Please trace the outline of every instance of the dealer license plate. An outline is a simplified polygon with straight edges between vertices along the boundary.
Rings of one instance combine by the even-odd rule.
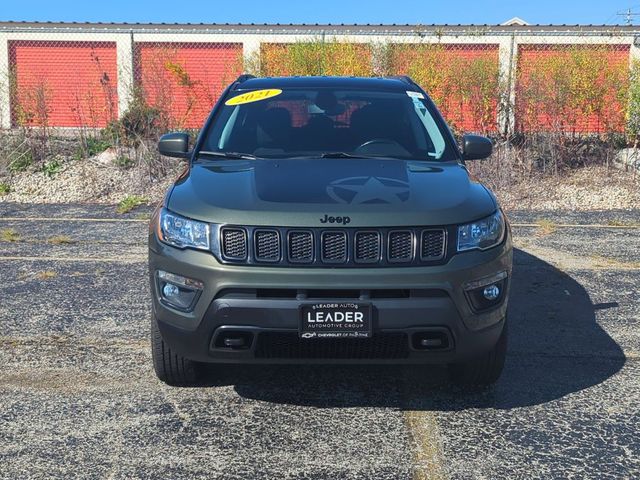
[[[307,339],[316,338],[368,338],[372,336],[371,305],[366,303],[340,302],[319,302],[311,304],[305,304],[300,306],[300,336]]]

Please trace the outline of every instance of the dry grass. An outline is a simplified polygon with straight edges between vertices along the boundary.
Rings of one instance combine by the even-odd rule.
[[[607,221],[607,225],[617,227],[634,227],[632,228],[640,227],[640,222],[636,221],[631,221],[616,219],[610,219]]]
[[[39,272],[35,275],[38,280],[48,280],[57,277],[57,273],[55,271],[49,270],[46,270]]]
[[[56,245],[60,245],[73,244],[78,243],[70,237],[66,235],[56,235],[51,237],[47,240],[48,243]]]
[[[593,263],[596,268],[614,269],[623,270],[635,270],[640,269],[640,261],[625,261],[612,258],[596,254],[593,254],[589,256]]]
[[[549,235],[553,233],[557,230],[557,225],[553,222],[547,219],[537,219],[535,223],[538,225],[538,236],[545,236]]]
[[[4,241],[5,242],[16,242],[20,240],[20,235],[15,229],[9,228],[4,229],[0,230],[0,240]]]

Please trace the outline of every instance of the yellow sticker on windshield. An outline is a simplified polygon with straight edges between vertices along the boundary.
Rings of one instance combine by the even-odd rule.
[[[265,89],[261,90],[257,90],[245,93],[234,97],[226,101],[224,105],[233,106],[240,105],[264,100],[281,94],[283,90],[277,89]]]

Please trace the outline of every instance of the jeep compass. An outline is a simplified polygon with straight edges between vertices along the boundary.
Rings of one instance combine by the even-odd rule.
[[[324,363],[447,364],[453,381],[483,386],[497,381],[504,364],[507,342],[507,302],[512,265],[512,247],[508,223],[493,194],[469,175],[464,162],[490,156],[492,141],[476,135],[463,135],[459,145],[426,92],[408,77],[375,78],[317,77],[260,78],[243,74],[224,91],[192,147],[187,133],[170,133],[160,138],[159,151],[164,155],[188,159],[186,169],[171,187],[151,219],[149,239],[149,272],[153,300],[152,337],[153,364],[159,378],[172,386],[198,383],[204,363],[227,364]]]

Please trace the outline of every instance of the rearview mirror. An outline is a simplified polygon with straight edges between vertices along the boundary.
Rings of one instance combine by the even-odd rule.
[[[189,150],[189,135],[185,133],[168,133],[161,137],[158,143],[158,149],[160,154],[165,156],[181,158],[187,158],[192,154]]]
[[[484,136],[472,135],[468,134],[463,136],[462,146],[463,160],[469,160],[484,159],[491,155],[493,146],[491,140]]]

